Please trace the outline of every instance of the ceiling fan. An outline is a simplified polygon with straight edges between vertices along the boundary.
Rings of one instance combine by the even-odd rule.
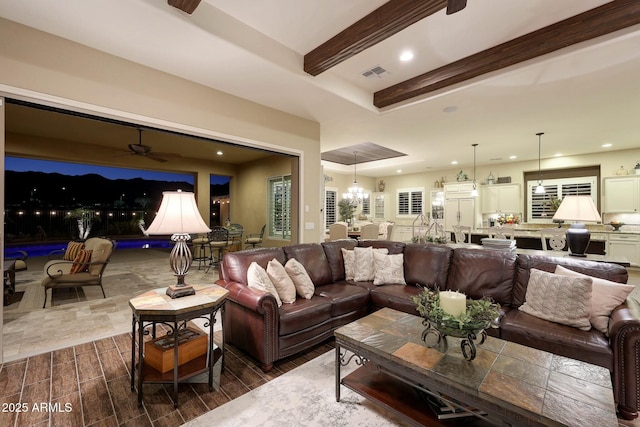
[[[447,5],[446,14],[449,15],[458,12],[465,8],[467,3],[467,0],[449,0],[447,1]]]
[[[131,152],[130,155],[136,155],[160,162],[165,162],[169,161],[165,158],[170,156],[175,157],[180,155],[169,153],[152,153],[152,147],[147,145],[142,145],[142,129],[138,128],[139,137],[138,140],[138,144],[128,144],[128,147]]]

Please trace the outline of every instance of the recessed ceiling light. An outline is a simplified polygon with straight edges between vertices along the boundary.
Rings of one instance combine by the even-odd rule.
[[[517,158],[517,156],[516,155],[513,155],[509,156],[509,159],[513,159],[512,160]]]
[[[456,106],[448,106],[443,109],[443,112],[449,113],[454,112],[458,110],[458,107]]]
[[[554,157],[561,157],[564,155],[561,153],[558,153],[554,154]]]
[[[612,146],[614,144],[608,143],[606,143],[601,146],[604,148],[608,148]]]
[[[403,170],[399,169],[396,171],[398,174],[402,173],[402,171]]]
[[[457,165],[458,163],[459,162],[455,160],[450,163],[453,165]]]
[[[223,155],[223,152],[220,150],[219,150],[215,153],[219,156]]]
[[[400,60],[403,62],[406,62],[411,60],[414,58],[414,54],[413,52],[409,50],[406,50],[402,52],[400,56]]]

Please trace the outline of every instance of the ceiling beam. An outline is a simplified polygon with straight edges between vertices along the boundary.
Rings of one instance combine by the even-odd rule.
[[[640,23],[640,2],[636,0],[616,0],[580,14],[454,62],[374,93],[374,105],[380,109],[437,90],[550,53],[574,44],[590,40]]]
[[[185,12],[189,14],[193,13],[199,4],[201,0],[168,0],[168,4]]]
[[[391,0],[336,35],[304,56],[304,71],[314,76],[318,75],[334,66],[397,33],[415,23],[443,9],[447,4],[447,0]]]

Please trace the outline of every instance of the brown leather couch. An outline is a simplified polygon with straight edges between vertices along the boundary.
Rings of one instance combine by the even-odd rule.
[[[615,399],[621,416],[630,419],[637,417],[640,400],[640,359],[636,350],[640,340],[640,305],[631,298],[614,310],[609,321],[609,338],[595,329],[585,331],[537,318],[516,309],[524,302],[531,267],[553,273],[557,264],[585,274],[621,283],[627,283],[628,275],[626,268],[617,265],[580,260],[575,258],[526,255],[484,249],[456,248],[433,244],[406,244],[397,242],[374,240],[368,241],[340,240],[318,244],[302,244],[279,248],[266,248],[225,254],[221,264],[218,284],[229,290],[224,323],[226,341],[243,350],[258,360],[263,370],[268,372],[276,361],[309,348],[331,337],[335,329],[382,307],[388,307],[417,315],[412,296],[422,291],[417,285],[459,290],[472,298],[489,296],[502,306],[505,313],[499,329],[491,329],[489,333],[500,338],[608,368],[612,374]],[[294,304],[284,304],[278,309],[274,296],[247,287],[247,269],[253,260],[263,267],[274,257],[283,264],[294,257],[304,265],[315,285],[315,295],[309,300],[298,298]],[[406,286],[390,285],[375,286],[369,282],[346,282],[341,248],[351,249],[357,245],[387,248],[390,254],[403,253]]]

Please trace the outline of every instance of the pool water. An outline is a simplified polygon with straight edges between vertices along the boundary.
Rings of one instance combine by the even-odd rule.
[[[5,256],[9,255],[14,251],[26,251],[29,257],[48,256],[53,250],[62,250],[66,249],[67,243],[59,243],[27,244],[22,245],[10,246],[5,247]],[[174,243],[169,240],[134,239],[116,240],[118,242],[117,249],[133,249],[156,248],[172,248]]]

